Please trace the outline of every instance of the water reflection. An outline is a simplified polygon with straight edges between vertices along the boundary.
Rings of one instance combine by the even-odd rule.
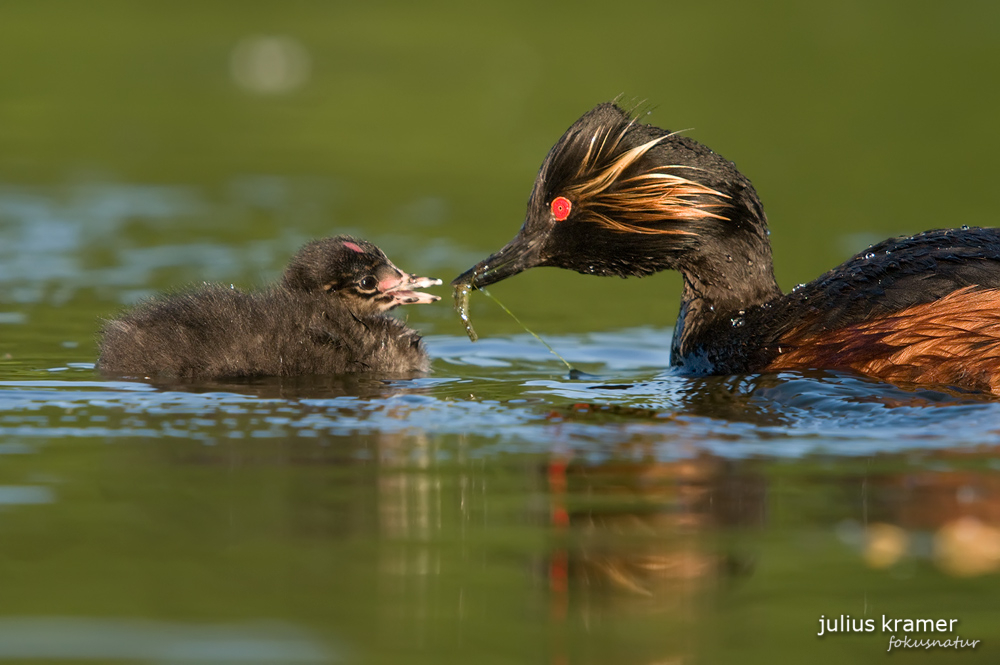
[[[771,476],[762,461],[726,459],[695,451],[686,459],[661,461],[664,442],[655,436],[608,443],[602,461],[592,461],[589,451],[551,454],[530,464],[524,458],[482,457],[483,441],[378,431],[367,434],[248,447],[241,442],[202,450],[234,473],[261,467],[295,471],[282,486],[290,541],[342,548],[342,543],[379,542],[377,548],[364,549],[374,570],[372,600],[403,641],[423,639],[426,646],[439,648],[489,633],[488,624],[509,620],[508,612],[485,612],[490,603],[515,602],[518,615],[527,608],[551,639],[552,658],[576,661],[584,648],[609,649],[615,642],[609,627],[647,621],[657,626],[615,662],[660,662],[689,657],[704,648],[695,637],[701,625],[712,622],[711,604],[729,602],[733,587],[742,587],[775,552],[762,552],[755,534],[771,529]],[[810,480],[809,491],[825,498],[819,503],[839,512],[847,503],[828,499],[842,487],[858,498],[867,484],[870,519],[879,517],[879,493],[872,489],[881,474],[857,475],[835,468]],[[805,522],[830,528],[838,522],[804,514]],[[860,502],[845,514],[862,518]],[[888,473],[883,476],[895,482],[904,474]],[[788,514],[794,504],[777,502]]]
[[[215,626],[126,619],[101,619],[62,617],[0,617],[0,659],[15,659],[20,661],[55,660],[112,662],[123,661],[167,665],[189,663],[244,663],[253,664],[330,663],[341,660],[328,647],[303,632],[277,622],[264,622],[246,625],[219,625]]]
[[[815,554],[841,565],[836,577],[852,600],[868,592],[855,579],[865,567],[930,588],[926,576],[907,561],[936,562],[948,575],[981,575],[996,570],[995,537],[1000,493],[990,461],[994,448],[970,452],[918,444],[885,454],[887,431],[864,434],[847,419],[836,429],[831,414],[854,408],[850,399],[833,399],[812,417],[828,430],[823,440],[799,439],[793,429],[628,405],[568,405],[561,396],[538,397],[539,385],[497,381],[499,392],[524,395],[503,400],[455,397],[470,386],[461,376],[394,382],[269,381],[168,389],[140,382],[83,381],[77,381],[6,381],[0,388],[0,426],[21,448],[11,448],[0,471],[4,485],[50,487],[53,503],[2,511],[5,531],[21,542],[37,542],[40,533],[58,533],[70,542],[95,542],[80,558],[107,560],[111,569],[134,566],[146,584],[180,589],[178,603],[213,606],[212,618],[240,615],[243,602],[252,616],[310,616],[386,662],[416,647],[471,659],[485,640],[508,631],[519,639],[490,648],[511,657],[548,650],[552,662],[685,662],[710,649],[704,630],[720,626],[719,609],[771,592],[782,611],[800,612],[801,594],[780,590],[816,584]],[[159,617],[157,602],[85,567],[68,589],[85,589],[97,579],[117,591],[113,608],[132,607]],[[47,556],[27,566],[35,585],[66,564]],[[744,379],[749,402],[781,387],[773,378],[757,383]],[[196,581],[235,594],[229,603],[202,595]],[[862,398],[860,413],[926,409],[930,407],[870,405]],[[811,380],[812,390],[833,396],[846,385]],[[856,435],[859,439],[841,455],[817,452]],[[822,539],[806,557],[797,543],[804,533]],[[794,559],[788,584],[767,574]],[[556,391],[596,392],[570,382],[552,380]],[[26,473],[35,465],[51,474],[47,482]],[[973,418],[984,405],[953,405]],[[14,559],[0,552],[0,575]],[[55,600],[44,607],[56,615],[62,605]],[[471,385],[488,395],[486,380]],[[746,455],[751,446],[770,455]],[[109,545],[121,541],[124,555]]]
[[[480,458],[481,442],[421,436],[390,436],[383,433],[367,438],[375,471],[377,530],[380,540],[378,596],[400,630],[412,636],[434,632],[435,617],[450,617],[450,637],[455,643],[482,634],[487,617],[503,626],[511,612],[529,614],[545,634],[551,662],[601,661],[591,653],[579,659],[589,643],[599,651],[610,649],[607,626],[647,620],[660,626],[620,652],[614,662],[669,662],[670,657],[688,657],[696,645],[685,634],[704,619],[704,601],[753,575],[756,553],[739,534],[765,529],[768,519],[767,480],[752,464],[701,454],[670,462],[659,461],[659,437],[639,438],[611,445],[605,462],[595,463],[569,452],[503,462]],[[510,601],[497,584],[525,598],[515,603],[516,609],[489,612],[490,603]]]
[[[635,441],[619,447],[626,456],[598,465],[556,457],[547,467],[552,503],[552,529],[558,540],[572,543],[555,549],[550,570],[553,591],[566,593],[568,583],[573,583],[583,597],[641,598],[646,609],[683,606],[684,591],[714,587],[721,578],[751,574],[753,566],[752,555],[722,548],[717,537],[718,532],[764,527],[767,519],[766,479],[740,464],[704,454],[673,462],[657,462],[652,442]]]
[[[871,522],[867,526],[852,522],[840,526],[841,539],[858,548],[866,563],[871,567],[889,569],[913,559],[930,559],[946,574],[961,577],[978,576],[1000,570],[1000,479],[993,468],[997,449],[972,451],[937,452],[927,456],[916,469],[893,473],[875,472],[867,479],[869,495],[866,516]]]
[[[370,373],[358,373],[342,375],[313,375],[286,377],[257,377],[253,378],[205,381],[165,380],[156,379],[143,382],[160,391],[183,391],[197,394],[212,393],[227,393],[269,400],[275,399],[290,400],[319,400],[349,397],[362,401],[390,399],[395,396],[429,394],[438,382],[432,380],[424,382],[414,381],[413,377],[382,375]]]

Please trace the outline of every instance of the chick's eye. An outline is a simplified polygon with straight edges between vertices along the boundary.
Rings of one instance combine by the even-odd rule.
[[[571,202],[566,197],[556,197],[551,204],[551,210],[554,217],[557,221],[563,221],[569,216],[572,206]]]
[[[374,290],[377,286],[377,279],[373,276],[370,275],[365,277],[361,280],[359,284],[362,289],[369,291]]]

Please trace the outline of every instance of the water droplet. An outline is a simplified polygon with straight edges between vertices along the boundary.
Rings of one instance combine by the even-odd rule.
[[[750,259],[747,260],[747,265],[750,266],[754,265],[753,264],[753,261]]]
[[[727,253],[726,258],[727,262],[731,262],[733,260],[731,255],[728,255]]]
[[[733,327],[741,327],[744,325],[745,321],[742,317],[731,318],[731,323]]]
[[[876,255],[872,252],[868,252],[863,255],[864,260],[865,259],[873,259]]]
[[[714,309],[714,305],[710,305],[709,308],[709,310],[714,312],[715,308]]]
[[[778,346],[777,351],[780,355],[782,352],[782,350],[781,346]]]
[[[805,287],[807,285],[804,283],[798,283],[792,290],[793,292],[797,291]]]
[[[961,228],[963,230],[969,230],[970,227],[967,225],[962,225]]]

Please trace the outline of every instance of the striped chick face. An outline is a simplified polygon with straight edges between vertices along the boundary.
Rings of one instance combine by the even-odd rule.
[[[388,311],[403,304],[425,304],[437,301],[440,297],[419,290],[441,284],[441,280],[417,276],[403,271],[396,267],[380,249],[372,243],[348,236],[337,236],[308,243],[295,256],[285,271],[284,284],[287,289],[315,293],[325,293],[346,303],[354,313],[359,316]]]

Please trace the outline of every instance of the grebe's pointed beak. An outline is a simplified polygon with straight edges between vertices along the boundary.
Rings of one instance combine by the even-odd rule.
[[[530,236],[520,232],[513,240],[500,250],[463,273],[450,283],[456,288],[464,286],[480,288],[493,284],[541,264],[541,249],[543,237],[538,236]]]

